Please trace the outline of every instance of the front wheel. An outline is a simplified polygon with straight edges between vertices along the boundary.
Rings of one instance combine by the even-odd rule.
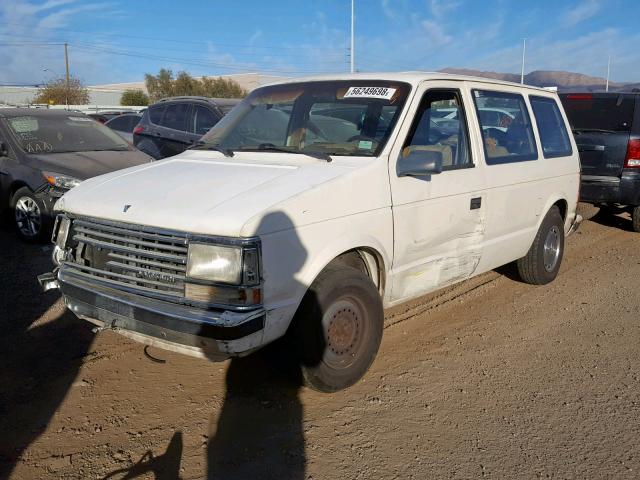
[[[27,187],[22,187],[14,195],[12,199],[15,226],[18,234],[24,241],[32,243],[44,241],[50,233],[50,223],[44,203]]]
[[[304,298],[294,320],[290,340],[294,343],[304,380],[309,387],[322,392],[333,392],[349,387],[362,378],[372,363],[378,351],[382,336],[384,317],[382,302],[378,291],[370,279],[358,269],[341,265],[327,267],[312,284]]]
[[[517,265],[520,277],[524,282],[536,285],[543,285],[549,283],[555,279],[560,268],[564,250],[564,222],[557,206],[553,206],[546,215],[526,256],[517,261]]]

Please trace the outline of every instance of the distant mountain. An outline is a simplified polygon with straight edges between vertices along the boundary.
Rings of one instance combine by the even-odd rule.
[[[558,87],[559,92],[582,91],[604,91],[606,82],[605,78],[590,76],[578,73],[561,71],[548,71],[538,70],[526,74],[524,78],[525,84],[541,87]],[[446,68],[439,71],[444,73],[448,73],[475,76],[520,83],[520,74],[504,73],[457,68]],[[620,92],[630,92],[635,88],[640,89],[640,83],[630,83],[626,84],[622,83],[610,82],[609,87],[609,91]]]

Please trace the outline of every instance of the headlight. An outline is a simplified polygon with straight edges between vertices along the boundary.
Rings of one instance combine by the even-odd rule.
[[[186,298],[200,302],[215,303],[243,306],[255,305],[260,304],[262,300],[260,282],[260,256],[259,245],[237,246],[190,243],[188,253],[185,292]],[[215,285],[203,282],[203,280],[214,283]]]
[[[46,180],[50,185],[61,189],[68,190],[76,186],[81,183],[81,180],[73,177],[61,174],[50,172],[42,172]]]

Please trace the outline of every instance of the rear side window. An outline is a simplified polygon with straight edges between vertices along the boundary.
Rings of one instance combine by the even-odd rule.
[[[150,122],[157,125],[161,125],[162,117],[166,108],[166,105],[156,105],[148,109]]]
[[[615,95],[600,96],[589,94],[568,94],[561,97],[565,111],[572,129],[585,131],[594,130],[602,130],[618,132],[627,132],[631,131],[635,104],[633,96]]]
[[[195,109],[194,116],[193,129],[195,134],[202,135],[206,134],[218,121],[218,116],[216,115],[209,109],[200,105],[197,105],[193,108]]]
[[[552,98],[537,96],[529,96],[530,102],[537,125],[543,152],[545,158],[568,156],[572,154],[572,150],[568,134],[559,108],[555,100]]]
[[[473,94],[478,118],[481,128],[486,161],[488,165],[493,165],[534,160],[538,158],[537,150],[530,118],[526,104],[522,95],[513,93],[490,91],[474,90]]]
[[[175,104],[171,104],[167,106],[162,119],[161,125],[167,128],[183,131],[187,131],[187,120],[190,106],[186,103],[177,103]]]

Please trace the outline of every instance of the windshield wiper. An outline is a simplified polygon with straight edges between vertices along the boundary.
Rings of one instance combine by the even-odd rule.
[[[227,157],[234,157],[234,151],[230,149],[224,148],[216,144],[208,144],[203,141],[199,141],[195,143],[195,144],[188,148],[189,149],[206,150],[210,150],[217,151],[221,153]]]
[[[236,150],[241,151],[269,151],[286,153],[293,154],[299,154],[331,162],[332,160],[331,156],[327,153],[315,151],[301,151],[289,149],[284,147],[280,147],[270,144],[261,144],[256,147],[242,147]]]
[[[582,133],[606,133],[611,134],[618,133],[618,132],[611,130],[592,128],[573,128],[572,131],[579,134]]]

